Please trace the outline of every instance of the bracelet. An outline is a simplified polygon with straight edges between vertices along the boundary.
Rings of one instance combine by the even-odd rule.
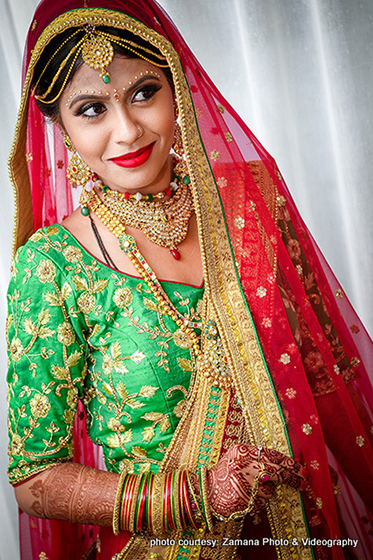
[[[125,480],[127,473],[123,470],[120,476],[118,485],[114,504],[113,517],[112,526],[114,535],[120,535],[119,521],[120,522],[121,507],[123,488]]]
[[[218,513],[210,506],[211,513],[215,516],[214,517],[220,521],[228,522],[233,520],[238,521],[242,520],[244,516],[252,512],[254,508],[255,502],[259,487],[259,481],[263,471],[262,468],[260,472],[257,476],[255,476],[248,507],[240,511],[234,512],[228,517],[222,515]]]
[[[160,473],[158,472],[154,478],[154,489],[152,493],[152,505],[151,512],[153,533],[156,535],[160,535],[164,532],[163,525],[163,520],[164,514],[163,510],[164,502],[164,487],[166,475],[162,472]]]
[[[182,490],[183,502],[186,515],[187,525],[192,527],[194,529],[198,529],[199,527],[196,522],[196,521],[192,512],[191,505],[189,499],[188,493],[187,472],[188,471],[183,471],[184,474],[183,479]]]
[[[149,477],[149,475],[143,475],[139,491],[139,497],[137,501],[135,514],[134,529],[135,532],[139,532],[142,530],[143,522],[143,518],[147,495],[147,488]]]
[[[122,497],[121,520],[121,530],[130,531],[131,527],[130,518],[131,520],[131,511],[133,503],[134,497],[134,491],[138,476],[132,474],[127,477],[123,490]]]
[[[197,529],[203,525],[204,519],[208,519],[209,527],[213,527],[210,510],[205,493],[203,508],[199,507],[199,501],[195,494],[187,470],[181,469],[166,474],[159,471],[155,476],[153,473],[131,474],[123,471],[120,476],[115,498],[113,514],[113,533],[118,536],[121,531],[128,531],[132,534],[146,530],[157,535],[176,530],[184,531],[190,527]],[[203,495],[205,482],[203,472],[201,480],[201,495]]]
[[[197,522],[201,525],[206,525],[204,517],[202,511],[202,506],[201,499],[198,498],[196,494],[188,472],[186,472],[186,476],[188,484],[188,491],[191,497],[190,504],[192,512]],[[201,487],[200,490],[201,493]]]
[[[185,510],[183,506],[184,501],[183,496],[183,487],[185,475],[185,471],[181,469],[178,473],[178,496],[179,510],[181,522],[181,526],[183,527],[187,527],[188,523]]]
[[[199,479],[201,503],[202,507],[202,513],[204,517],[207,527],[210,532],[213,532],[214,528],[210,505],[208,501],[207,488],[207,469],[205,465],[202,465],[199,470]]]
[[[129,524],[128,529],[131,534],[135,532],[135,524],[136,512],[139,505],[140,487],[142,484],[144,478],[144,474],[137,475],[133,487],[133,491],[131,495],[130,503],[131,505],[129,519]]]

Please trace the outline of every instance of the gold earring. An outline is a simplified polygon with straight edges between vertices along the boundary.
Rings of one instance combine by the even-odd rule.
[[[176,122],[175,123],[174,142],[172,147],[173,147],[174,152],[181,158],[183,157],[184,153],[182,138],[181,128],[179,124]]]
[[[71,140],[67,134],[64,134],[63,140],[66,147],[72,154],[67,169],[66,175],[71,184],[73,188],[77,188],[80,185],[84,186],[90,179],[91,175],[90,169],[78,155],[74,146]]]

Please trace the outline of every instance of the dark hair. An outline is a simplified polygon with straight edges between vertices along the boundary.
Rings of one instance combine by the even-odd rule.
[[[34,93],[39,96],[44,94],[50,86],[60,67],[63,61],[79,41],[83,38],[86,33],[85,28],[75,34],[73,30],[69,29],[52,39],[41,55],[35,67],[32,84],[33,89],[37,83],[36,89]],[[128,31],[109,27],[97,27],[96,29],[124,39],[133,42],[141,48],[147,49],[146,56],[150,63],[155,63],[159,62],[160,51],[150,43]],[[68,63],[62,70],[52,89],[46,97],[46,101],[55,97],[72,79],[76,72],[83,63],[82,55],[80,52],[71,69]],[[41,100],[35,99],[36,105],[44,115],[48,117],[55,122],[59,120],[59,98],[51,104],[45,103]],[[129,58],[141,58],[138,54],[112,41],[114,53]],[[169,67],[158,68],[162,70],[170,84],[173,91],[174,89],[173,79],[171,71]],[[69,71],[70,71],[68,78],[64,87],[64,82]],[[56,53],[52,59],[53,53]]]

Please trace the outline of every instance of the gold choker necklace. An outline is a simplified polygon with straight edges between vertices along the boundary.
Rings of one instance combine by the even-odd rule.
[[[189,186],[183,181],[190,178],[186,178],[179,182],[178,188],[171,198],[150,201],[145,198],[139,199],[129,198],[123,193],[104,188],[101,201],[107,222],[115,218],[124,226],[129,226],[141,230],[150,240],[158,245],[169,249],[172,255],[177,260],[181,259],[177,247],[187,236],[189,221],[194,210],[192,196]],[[97,194],[91,191],[80,199],[83,206],[82,213],[86,206],[93,211],[92,203],[97,201]]]

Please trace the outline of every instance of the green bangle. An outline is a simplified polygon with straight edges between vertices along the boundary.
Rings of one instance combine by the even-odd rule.
[[[214,528],[210,505],[208,501],[207,490],[207,469],[204,465],[199,468],[199,481],[201,502],[203,515],[205,519],[207,527],[210,532],[213,532]]]

